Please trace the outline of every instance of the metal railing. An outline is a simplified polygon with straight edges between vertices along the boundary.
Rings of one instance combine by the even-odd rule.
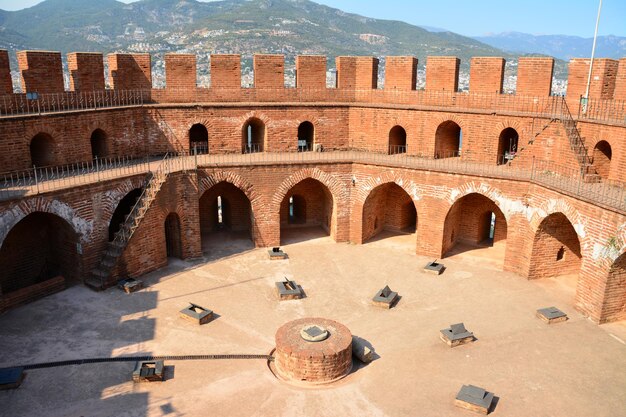
[[[247,143],[249,144],[244,144],[243,147],[242,153],[245,154],[262,153],[264,148],[263,144],[257,143]]]
[[[261,103],[265,102],[310,103],[324,102],[335,103],[361,103],[403,105],[426,108],[454,108],[460,110],[493,110],[504,112],[528,113],[543,117],[549,117],[557,113],[564,97],[558,96],[537,97],[495,93],[474,93],[431,90],[401,90],[367,89],[360,90],[331,88],[312,89],[302,88],[275,88],[271,89],[257,88],[209,88],[179,89],[171,88],[169,89],[152,89],[151,94],[151,102],[165,104],[190,103]]]
[[[578,119],[586,121],[600,121],[626,125],[626,100],[588,99],[585,112],[582,111],[582,106],[578,105]]]
[[[152,163],[161,159],[157,156],[124,156],[126,157],[102,158],[96,158],[91,161],[56,166],[34,167],[30,169],[4,173],[0,173],[0,200],[4,200],[34,194],[38,194],[55,190],[79,186],[89,183],[103,181],[132,175],[143,174],[149,171]]]
[[[102,108],[136,106],[140,106],[149,101],[150,90],[101,90],[99,91],[89,91],[40,94],[35,93],[21,94],[13,94],[0,96],[0,117],[69,111],[88,110]]]
[[[407,146],[405,145],[389,145],[388,148],[388,154],[390,155],[401,154],[405,154],[407,151]]]
[[[423,90],[407,90],[318,88],[314,89],[300,88],[202,88],[189,89],[168,88],[147,90],[108,90],[69,92],[42,94],[33,93],[23,94],[12,94],[0,96],[0,117],[115,107],[140,106],[147,104],[220,103],[266,103],[277,102],[300,103],[314,103],[318,102],[405,105],[420,109],[455,109],[459,111],[493,111],[501,113],[515,113],[550,118],[561,113],[560,107],[566,97],[560,96],[533,97],[512,94],[463,92]],[[578,109],[578,119],[626,124],[626,101],[589,99],[584,115]]]
[[[87,163],[86,168],[66,169],[64,174],[56,174],[56,169],[48,169],[48,174],[35,177],[34,170],[5,174],[0,183],[0,201],[98,182],[105,180],[158,171],[161,163],[163,172],[167,173],[192,170],[202,167],[248,166],[270,164],[362,163],[385,166],[515,180],[530,181],[587,201],[600,204],[626,212],[626,183],[604,180],[599,183],[587,184],[580,168],[532,158],[516,158],[511,161],[503,155],[489,164],[476,158],[469,152],[464,152],[460,155],[455,151],[440,154],[438,159],[431,155],[421,155],[413,153],[400,153],[390,154],[388,145],[343,149],[326,149],[322,152],[299,152],[295,149],[289,152],[272,152],[197,154],[182,152],[174,152],[161,162],[162,155],[142,159],[122,158],[119,163]]]

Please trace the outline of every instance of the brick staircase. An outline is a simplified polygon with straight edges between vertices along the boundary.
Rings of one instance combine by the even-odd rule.
[[[107,282],[134,233],[141,223],[147,212],[167,178],[169,171],[169,155],[166,154],[156,170],[148,174],[142,193],[111,242],[108,242],[104,255],[97,266],[92,272],[85,282],[88,287],[97,290],[102,290],[107,286]]]

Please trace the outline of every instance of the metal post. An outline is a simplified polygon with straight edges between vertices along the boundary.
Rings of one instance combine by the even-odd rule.
[[[37,193],[38,195],[39,193],[39,187],[37,175],[36,167],[37,166],[33,165],[34,174],[36,187]]]
[[[595,52],[599,22],[602,4],[602,0],[599,0],[599,4],[598,11],[595,28],[591,57],[587,82],[583,105],[582,112],[584,114],[586,114],[588,101],[590,85],[592,73],[593,63]]]

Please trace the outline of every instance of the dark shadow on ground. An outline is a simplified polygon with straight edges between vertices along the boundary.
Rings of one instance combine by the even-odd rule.
[[[281,227],[280,232],[280,237],[281,245],[295,244],[311,240],[329,237],[329,233],[325,229],[320,226],[304,226],[302,227]]]

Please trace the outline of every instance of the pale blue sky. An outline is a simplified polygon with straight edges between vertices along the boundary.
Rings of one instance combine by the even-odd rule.
[[[384,19],[402,20],[414,24],[445,28],[464,35],[482,35],[492,32],[516,31],[537,34],[560,34],[592,37],[599,0],[384,0],[315,0],[319,3],[366,16]],[[599,35],[612,35],[626,36],[626,0],[604,0]],[[30,7],[42,0],[0,0],[0,9],[13,10]],[[127,4],[135,0],[122,0]]]

